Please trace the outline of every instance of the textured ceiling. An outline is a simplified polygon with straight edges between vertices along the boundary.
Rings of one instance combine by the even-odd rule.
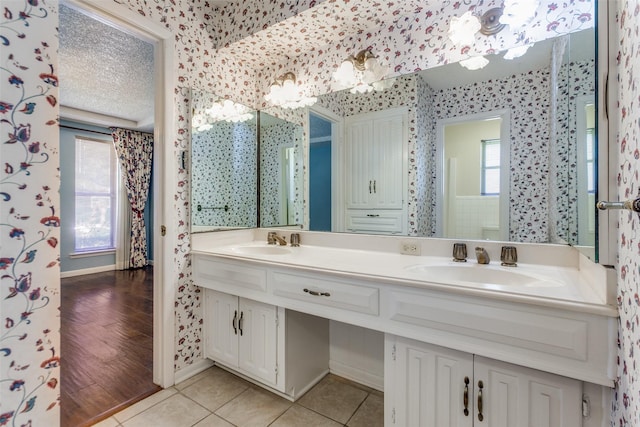
[[[134,122],[128,127],[149,131],[153,129],[154,99],[153,65],[153,45],[88,17],[73,9],[60,5],[59,47],[60,69],[60,101],[62,106],[77,110],[128,120]]]

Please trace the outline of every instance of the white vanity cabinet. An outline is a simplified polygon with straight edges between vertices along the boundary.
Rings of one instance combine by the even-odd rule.
[[[531,426],[574,427],[582,425],[582,382],[576,380],[478,356],[392,335],[385,335],[385,425],[392,426],[438,427],[442,426],[457,427],[485,426],[492,427],[527,427]]]
[[[205,290],[205,304],[204,321],[208,332],[205,336],[205,348],[206,356],[224,365],[273,387],[277,386],[278,361],[277,357],[278,327],[279,313],[285,311],[274,306],[212,290]]]
[[[378,233],[405,233],[407,186],[407,112],[407,108],[394,108],[386,110],[350,116],[345,119],[345,179],[346,228],[351,231],[364,231]]]

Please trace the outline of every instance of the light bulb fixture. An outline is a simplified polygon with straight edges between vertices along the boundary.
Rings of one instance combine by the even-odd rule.
[[[382,82],[389,69],[378,61],[376,56],[369,50],[366,49],[361,51],[355,56],[352,55],[345,59],[334,73],[333,76],[338,89],[345,89],[349,88],[351,93],[366,93],[375,90],[379,91],[388,89],[393,84],[394,80],[388,81],[384,83]]]
[[[475,44],[475,35],[481,28],[480,20],[470,11],[466,11],[461,17],[453,16],[450,21],[448,35],[449,39],[457,46],[469,46]]]
[[[504,57],[504,59],[510,60],[523,56],[528,50],[531,46],[532,45],[522,45],[524,46],[515,47],[508,50],[507,51],[503,57]]]
[[[251,119],[254,117],[249,108],[241,104],[232,101],[228,99],[220,99],[212,104],[211,107],[206,109],[203,114],[195,114],[192,118],[192,128],[199,132],[203,132],[211,129],[213,123],[222,121],[236,123],[243,122]]]
[[[476,56],[461,61],[458,63],[462,66],[470,70],[477,70],[485,67],[489,62],[484,56]]]
[[[524,26],[532,21],[536,14],[536,11],[539,5],[539,0],[504,0],[503,12],[500,18],[500,23],[510,26],[512,30],[514,30]]]
[[[311,97],[304,95],[302,88],[297,85],[295,73],[288,72],[277,78],[275,82],[271,85],[269,93],[265,95],[265,100],[276,106],[288,109],[293,109],[312,105],[317,101],[317,97]]]

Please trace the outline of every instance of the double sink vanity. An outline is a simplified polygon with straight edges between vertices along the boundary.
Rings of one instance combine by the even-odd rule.
[[[451,255],[455,240],[309,232],[295,230],[258,228],[192,235],[193,281],[204,290],[204,339],[205,357],[289,399],[296,400],[329,371],[331,320],[384,333],[384,356],[385,425],[412,426],[531,425],[600,426],[598,407],[605,406],[609,387],[613,386],[616,352],[617,314],[607,269],[593,263],[571,247],[557,245],[515,244],[519,261],[516,267],[500,266],[501,242],[464,242],[471,250],[467,262],[454,262]],[[300,234],[300,247],[267,243],[267,232],[275,232],[289,243],[291,232]],[[487,265],[478,263],[472,249],[480,245],[491,261]]]

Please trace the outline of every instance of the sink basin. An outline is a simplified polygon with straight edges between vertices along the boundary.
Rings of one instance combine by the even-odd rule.
[[[241,246],[233,248],[233,251],[241,254],[250,255],[281,255],[290,254],[291,250],[289,248],[282,246],[278,246],[272,245],[268,246]]]
[[[425,280],[429,280],[440,283],[470,283],[478,285],[510,287],[559,287],[564,285],[562,283],[543,277],[517,271],[517,267],[502,267],[473,264],[461,264],[459,265],[420,265],[407,267],[407,270],[420,273]]]

